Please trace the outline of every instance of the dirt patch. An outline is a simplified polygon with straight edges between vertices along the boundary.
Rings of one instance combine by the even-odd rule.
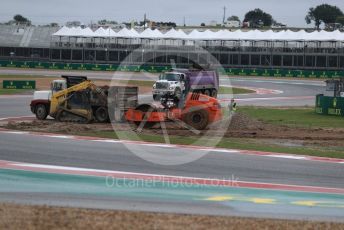
[[[258,120],[251,118],[245,114],[241,113],[237,113],[233,117],[229,125],[226,123],[219,123],[211,125],[208,129],[201,132],[201,134],[207,133],[208,136],[223,136],[229,138],[249,138],[263,141],[263,142],[282,146],[291,147],[313,146],[324,147],[339,147],[343,148],[344,144],[344,129],[312,128],[303,128],[268,124]],[[46,132],[54,132],[70,134],[75,134],[99,131],[113,131],[112,125],[108,123],[104,124],[99,123],[87,124],[69,123],[57,122],[53,120],[42,121],[34,120],[32,121],[22,121],[18,122],[14,121],[2,125],[7,128],[20,130]],[[169,135],[182,136],[198,136],[184,127],[174,123],[168,122],[166,125]],[[151,129],[144,129],[141,133],[145,134],[162,135],[163,131],[158,123]],[[126,123],[115,124],[116,131],[124,131],[133,130],[133,126]]]
[[[85,132],[97,130],[102,131],[111,131],[113,130],[110,124],[100,124],[102,123],[86,124],[71,123],[61,122],[57,122],[54,120],[47,120],[43,121],[37,120],[33,120],[35,121],[29,121],[17,122],[13,121],[9,122],[5,126],[6,128],[30,131],[45,132],[54,132],[70,134],[75,134],[81,132]]]
[[[261,138],[286,139],[309,140],[344,140],[344,130],[342,129],[314,128],[308,128],[294,127],[283,125],[276,125],[265,123],[255,119],[253,119],[244,114],[238,113],[233,119],[226,133],[226,137],[246,137]]]
[[[209,129],[203,132],[207,132],[212,135],[224,135],[225,137],[242,138],[271,139],[286,139],[311,142],[316,143],[321,143],[324,145],[330,145],[334,144],[343,145],[344,137],[344,129],[313,128],[307,128],[293,127],[282,125],[276,125],[268,124],[258,120],[251,118],[245,114],[241,113],[236,113],[233,117],[229,125],[221,123],[210,126]],[[175,125],[168,125],[169,129],[169,134],[174,135],[189,136],[195,134],[185,129],[183,129]],[[157,134],[163,134],[159,127],[155,127],[155,129],[149,130],[145,130],[145,132],[153,132]],[[225,131],[222,127],[228,127]]]
[[[142,229],[344,229],[344,224],[340,223],[301,221],[267,219],[249,218],[195,215],[170,214],[146,212],[114,211],[98,210],[75,208],[69,208],[42,206],[34,206],[11,204],[0,204],[0,228],[3,229],[94,229],[133,229],[137,230]]]

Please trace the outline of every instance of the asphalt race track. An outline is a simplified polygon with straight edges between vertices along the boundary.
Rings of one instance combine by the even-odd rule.
[[[213,151],[197,161],[188,164],[176,166],[163,166],[150,163],[134,155],[121,143],[94,142],[89,140],[69,140],[64,138],[35,136],[25,134],[0,132],[0,143],[2,147],[0,155],[1,159],[7,161],[32,163],[33,170],[29,168],[16,168],[8,170],[7,166],[0,166],[2,173],[0,179],[0,200],[25,203],[42,204],[70,205],[80,207],[157,211],[188,213],[272,217],[300,219],[321,219],[342,221],[344,213],[344,169],[342,163],[308,161],[261,156],[256,156],[237,153],[228,153]],[[169,186],[158,184],[140,184],[146,179],[147,175],[170,176],[225,180],[234,182],[229,187],[215,186],[200,187],[196,185],[182,184]],[[137,144],[139,148],[169,156],[176,154],[176,148],[167,148]],[[277,184],[302,186],[291,191],[268,190],[260,183],[273,187]],[[257,186],[253,188],[236,187],[236,181],[257,182]],[[106,182],[106,177],[101,177],[96,173],[115,174],[116,182]],[[142,177],[135,178],[134,182],[128,182],[129,177],[123,177],[128,180],[121,181],[123,173],[130,175],[134,174]],[[180,147],[177,154],[182,154],[186,151],[193,151],[193,154],[200,154],[201,150],[189,149]],[[338,188],[340,192],[317,192],[325,188]],[[302,189],[316,187],[316,193],[303,192]],[[92,172],[84,177],[72,175],[88,171]],[[68,170],[55,172],[51,169]],[[36,174],[29,171],[39,170]],[[93,177],[92,171],[97,178]]]
[[[344,162],[329,161],[325,159],[306,160],[292,155],[270,156],[233,151],[224,151],[213,149],[205,156],[191,163],[174,166],[164,166],[148,162],[131,153],[123,142],[117,141],[74,139],[67,136],[34,134],[26,132],[11,132],[0,129],[0,200],[24,203],[129,210],[158,211],[184,213],[247,216],[344,221]],[[236,96],[239,105],[314,105],[314,95],[324,90],[324,84],[319,81],[291,80],[283,79],[231,78],[231,85],[259,89],[257,94]],[[7,117],[33,116],[29,110],[30,94],[21,96],[0,96],[0,120]],[[179,146],[160,146],[132,142],[130,146],[166,156],[181,155],[191,151],[195,154],[202,154],[202,149]],[[1,74],[61,75],[56,71],[12,70],[0,70]],[[88,72],[80,74],[95,78],[107,78],[109,73]],[[221,184],[208,184],[214,181]]]
[[[250,78],[246,79],[240,78],[231,78],[231,82],[233,86],[240,87],[252,87],[253,89],[267,89],[276,90],[276,92],[265,94],[263,90],[262,94],[258,95],[240,95],[236,96],[238,103],[242,105],[269,106],[314,106],[315,102],[315,95],[323,93],[325,85],[323,82],[319,81],[292,80],[278,79],[264,79]]]

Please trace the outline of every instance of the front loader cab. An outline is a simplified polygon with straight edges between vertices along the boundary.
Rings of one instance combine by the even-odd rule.
[[[53,82],[52,80],[51,86],[51,90],[53,95],[58,92],[66,89],[67,87],[66,81],[64,80],[54,80]]]
[[[83,76],[72,76],[62,75],[63,80],[54,80],[51,84],[51,90],[53,95],[58,92],[64,90],[73,86],[81,83],[87,80],[87,77]]]
[[[66,95],[66,97],[62,102],[61,101],[57,107],[56,119],[59,121],[64,122],[74,122],[87,123],[91,122],[94,118],[93,113],[90,102],[90,90],[86,89],[75,91],[74,91]]]
[[[85,81],[87,81],[87,77],[85,76],[72,76],[62,75],[61,77],[65,79],[67,86],[67,88],[69,88],[75,85],[77,85]]]

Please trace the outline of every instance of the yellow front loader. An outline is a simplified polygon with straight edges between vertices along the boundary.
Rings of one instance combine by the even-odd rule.
[[[105,122],[108,120],[107,101],[107,96],[104,89],[97,87],[92,81],[85,79],[79,79],[79,82],[72,84],[75,78],[69,77],[65,77],[67,84],[67,88],[60,91],[55,92],[51,97],[50,104],[50,110],[49,115],[59,121],[70,121],[75,122],[88,123],[94,120],[101,122]]]

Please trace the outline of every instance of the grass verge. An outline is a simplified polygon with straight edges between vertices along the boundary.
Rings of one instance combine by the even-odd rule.
[[[239,111],[246,114],[251,117],[269,123],[279,125],[284,125],[297,127],[312,128],[322,127],[323,128],[344,128],[344,117],[336,116],[330,116],[320,115],[315,113],[314,108],[277,108],[255,107],[240,107]]]
[[[155,82],[153,81],[147,81],[131,80],[113,80],[113,82],[117,82],[121,84],[132,85],[132,86],[145,87],[152,87]]]
[[[243,88],[238,88],[234,87],[232,88],[228,87],[220,86],[219,90],[219,94],[245,94],[254,93],[255,91]]]
[[[304,155],[325,157],[336,158],[340,158],[344,159],[344,148],[336,150],[325,148],[307,147],[282,146],[275,144],[267,143],[261,140],[249,138],[227,138],[223,137],[215,147],[231,149],[248,150],[268,152],[285,153],[300,155]],[[144,134],[141,133],[139,134],[133,132],[125,131],[117,131],[116,133],[112,131],[88,131],[90,132],[74,133],[77,135],[89,136],[105,138],[116,139],[121,139],[137,141],[143,141],[159,143],[165,143],[165,139],[162,135]],[[171,144],[192,145],[197,145],[206,146],[208,145],[197,142],[198,138],[196,137],[174,136],[169,136],[170,142]]]

